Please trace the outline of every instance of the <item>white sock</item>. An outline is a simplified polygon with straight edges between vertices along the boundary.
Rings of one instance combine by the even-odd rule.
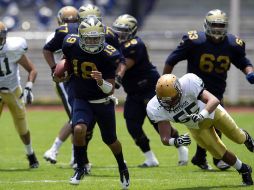
[[[57,136],[51,148],[52,150],[57,151],[59,150],[63,142],[64,141],[61,141]]]
[[[72,145],[71,160],[71,163],[73,161],[74,163],[74,145]]]
[[[242,166],[242,161],[237,158],[236,162],[233,166],[236,170],[240,170]]]
[[[27,145],[25,145],[25,149],[28,156],[29,155],[33,154],[34,151],[33,151],[31,143]]]
[[[181,146],[177,148],[178,152],[178,161],[188,161],[188,148],[185,146]]]
[[[153,152],[152,151],[152,150],[145,152],[144,154],[147,160],[156,159],[156,158]]]

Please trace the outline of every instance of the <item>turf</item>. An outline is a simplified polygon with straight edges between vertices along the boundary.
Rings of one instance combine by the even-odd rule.
[[[63,110],[53,111],[46,110],[44,111],[33,110],[28,112],[28,121],[32,136],[32,143],[40,163],[40,168],[32,170],[28,169],[28,163],[25,157],[24,148],[13,126],[12,120],[8,111],[4,111],[0,119],[1,126],[0,141],[0,190],[60,190],[67,189],[110,190],[121,189],[118,171],[113,155],[107,146],[103,144],[99,132],[98,127],[96,127],[94,137],[91,142],[89,148],[89,155],[90,161],[93,165],[91,175],[85,177],[79,186],[73,186],[69,184],[69,178],[73,175],[73,170],[69,166],[71,148],[71,144],[69,138],[63,145],[60,150],[58,157],[58,161],[56,165],[52,165],[46,162],[43,158],[43,154],[52,144],[60,128],[66,119],[66,115]],[[150,144],[160,163],[160,167],[144,169],[136,167],[144,161],[144,157],[141,152],[135,145],[127,131],[123,117],[121,112],[117,112],[117,127],[118,137],[122,144],[125,158],[128,164],[131,180],[131,184],[130,189],[137,190],[165,190],[169,189],[186,190],[191,190],[202,189],[206,190],[223,189],[254,189],[254,187],[245,187],[241,186],[241,176],[232,168],[227,171],[219,171],[215,169],[209,172],[203,171],[189,163],[188,166],[178,167],[177,162],[178,154],[175,148],[163,146],[157,134],[146,120],[144,128],[150,139]],[[224,136],[223,140],[230,150],[236,153],[242,161],[248,163],[254,167],[254,154],[249,152],[244,145],[237,145],[230,141]],[[254,120],[253,113],[232,113],[233,117],[240,127],[244,128],[249,131],[252,136],[254,136]],[[195,152],[196,146],[195,141],[190,145],[189,154],[189,160]],[[180,133],[184,133],[188,130],[180,125],[176,125]],[[208,159],[212,166],[211,156],[209,154]]]

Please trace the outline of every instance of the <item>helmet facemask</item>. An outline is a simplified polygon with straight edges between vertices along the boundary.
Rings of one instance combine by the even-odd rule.
[[[182,96],[182,92],[180,84],[178,80],[174,75],[172,76],[176,78],[169,78],[173,75],[170,74],[168,78],[163,79],[164,76],[161,77],[161,80],[159,79],[156,86],[156,90],[157,98],[161,106],[168,111],[172,111],[176,109],[180,104],[180,101]]]
[[[227,33],[228,25],[228,19],[225,13],[219,10],[213,10],[207,13],[204,23],[204,29],[206,34],[212,38],[216,40],[223,40],[225,37]]]
[[[105,37],[104,28],[101,22],[95,17],[90,17],[92,18],[87,19],[80,24],[79,29],[79,35],[80,37],[79,44],[81,48],[81,49],[88,53],[94,54],[98,53],[102,51],[104,47]]]
[[[7,34],[7,29],[4,24],[0,23],[0,50],[3,49],[4,44],[5,46]]]
[[[120,16],[114,21],[113,26],[113,30],[118,34],[118,38],[120,43],[123,43],[135,37],[137,30],[137,21],[133,16],[126,14]]]

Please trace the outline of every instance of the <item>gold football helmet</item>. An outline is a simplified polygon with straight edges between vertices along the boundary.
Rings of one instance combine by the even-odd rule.
[[[223,40],[227,33],[228,23],[228,18],[225,12],[222,11],[218,9],[214,9],[214,10],[209,11],[206,16],[204,22],[204,30],[207,35],[217,40]]]
[[[88,5],[82,6],[80,7],[78,11],[78,14],[79,22],[82,22],[86,17],[91,16],[96,16],[99,21],[102,22],[102,15],[100,10],[97,6],[90,4],[86,4]]]
[[[170,111],[174,110],[178,105],[179,105],[182,94],[181,86],[180,85],[179,81],[175,75],[171,74],[164,74],[166,75],[162,75],[158,80],[156,86],[156,92],[157,98],[161,106],[167,110]]]
[[[86,52],[94,54],[98,53],[103,50],[104,46],[105,38],[105,34],[104,27],[102,24],[96,17],[93,16],[89,17],[80,23],[78,30],[79,36],[80,37],[79,44],[82,50],[83,50]]]
[[[137,21],[133,16],[126,14],[120,16],[114,21],[113,26],[113,28],[115,31],[119,36],[119,40],[121,43],[126,41],[132,38],[136,35],[137,29]]]
[[[73,23],[78,21],[78,11],[75,7],[71,6],[66,6],[62,7],[58,12],[57,17],[58,24],[61,25],[67,23]]]
[[[7,28],[4,23],[0,21],[0,50],[1,50],[6,42],[7,32]]]

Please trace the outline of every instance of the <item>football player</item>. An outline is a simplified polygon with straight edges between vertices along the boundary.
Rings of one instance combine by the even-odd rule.
[[[209,91],[205,90],[203,80],[194,74],[190,73],[178,79],[174,74],[165,74],[160,77],[156,85],[156,95],[149,102],[147,106],[148,115],[152,121],[157,122],[162,142],[166,146],[183,144],[184,145],[189,143],[185,136],[181,136],[178,138],[174,138],[171,133],[171,126],[170,122],[181,123],[188,128],[192,136],[199,145],[210,152],[214,158],[221,160],[233,167],[242,175],[242,181],[244,185],[253,185],[253,181],[251,176],[252,168],[248,165],[244,163],[233,153],[227,149],[227,148],[216,133],[214,128],[218,129],[232,141],[238,144],[244,144],[250,152],[254,152],[254,141],[248,132],[239,128],[233,119],[221,105],[219,100],[213,95]]]
[[[37,72],[34,65],[31,61],[26,54],[28,47],[25,39],[20,37],[7,37],[7,28],[4,23],[0,21],[0,116],[5,103],[7,105],[11,113],[14,123],[16,129],[25,147],[27,158],[29,161],[29,168],[38,168],[39,164],[31,144],[31,138],[29,128],[28,130],[26,115],[25,104],[31,104],[33,100],[32,87],[37,75]],[[25,87],[23,91],[22,90],[20,82],[19,65],[21,65],[28,73],[27,82]]]
[[[66,61],[72,67],[73,73],[69,80],[71,89],[72,87],[74,94],[72,125],[74,133],[74,138],[73,142],[74,146],[74,156],[77,163],[77,168],[73,176],[70,180],[70,184],[79,184],[84,175],[84,156],[86,140],[85,141],[86,131],[90,131],[90,128],[94,126],[94,122],[98,123],[103,141],[111,150],[114,155],[117,162],[120,175],[120,180],[124,189],[128,188],[129,184],[129,174],[127,166],[124,161],[121,144],[116,135],[115,106],[111,96],[114,90],[114,82],[116,67],[121,58],[119,51],[105,42],[105,34],[104,27],[100,21],[95,17],[90,17],[81,22],[78,30],[80,35],[67,35],[64,40],[62,48]]]
[[[138,28],[137,25],[137,21],[132,15],[125,14],[118,17],[113,23],[113,29],[118,35],[119,42],[121,43],[121,49],[124,56],[126,60],[126,70],[124,75],[121,71],[117,72],[116,80],[118,84],[122,84],[124,89],[127,94],[126,100],[124,106],[124,116],[129,134],[130,134],[136,144],[141,150],[144,154],[146,160],[139,167],[154,167],[159,165],[159,163],[149,144],[149,139],[145,133],[142,127],[145,119],[147,115],[146,112],[146,105],[149,100],[155,95],[155,85],[159,77],[159,74],[155,66],[153,66],[149,59],[147,50],[145,45],[141,38],[139,38],[136,34]],[[157,126],[153,124],[154,127],[157,131]]]
[[[60,53],[60,56],[58,56],[61,60],[62,54],[61,50],[64,37],[68,34],[78,34],[78,23],[87,18],[88,17],[95,16],[100,20],[102,19],[102,15],[98,7],[90,4],[85,5],[87,6],[81,6],[78,11],[77,11],[72,8],[63,8],[59,10],[58,17],[58,24],[62,24],[65,19],[64,25],[60,25],[56,30],[54,36],[44,47],[43,53],[46,60],[51,68],[53,74],[58,59],[54,59],[53,53]],[[55,140],[52,146],[49,150],[45,152],[44,157],[47,161],[49,161],[53,164],[57,162],[56,158],[59,150],[62,144],[68,137],[71,133],[70,123],[68,122],[61,130],[58,136]],[[105,38],[107,42],[112,45],[118,49],[119,45],[117,35],[112,31],[110,27],[104,26],[104,29],[106,32]],[[91,139],[93,134],[93,130],[87,132],[86,141],[85,162],[85,166],[87,171],[86,174],[90,173],[91,168],[91,164],[89,161],[87,154],[87,148],[88,144]],[[72,102],[72,98],[67,95],[66,91],[63,91],[63,88],[58,88],[59,91],[66,110],[69,116],[71,106],[65,106],[68,105],[67,98]],[[123,57],[122,55],[118,70],[123,72],[125,66]],[[70,165],[75,168],[77,164],[75,163],[73,153]],[[68,16],[72,14],[72,18],[76,18],[69,21]],[[65,88],[67,88],[68,82],[65,82]]]
[[[223,96],[226,86],[227,72],[229,71],[231,63],[232,63],[245,74],[248,81],[252,84],[254,84],[254,74],[252,65],[245,55],[245,44],[243,40],[231,34],[227,34],[228,24],[228,19],[225,12],[217,9],[208,12],[204,21],[204,32],[190,31],[186,34],[183,35],[181,43],[168,57],[165,64],[163,74],[171,73],[175,65],[182,60],[187,60],[187,73],[194,73],[200,77],[204,82],[206,89],[217,97],[220,101],[221,105],[223,105]],[[192,159],[192,163],[203,169],[211,169],[211,166],[207,163],[205,150],[198,146],[196,153]],[[214,158],[214,163],[219,169],[224,170],[229,168],[229,165],[221,161]],[[220,136],[221,132],[216,129],[217,132]]]

